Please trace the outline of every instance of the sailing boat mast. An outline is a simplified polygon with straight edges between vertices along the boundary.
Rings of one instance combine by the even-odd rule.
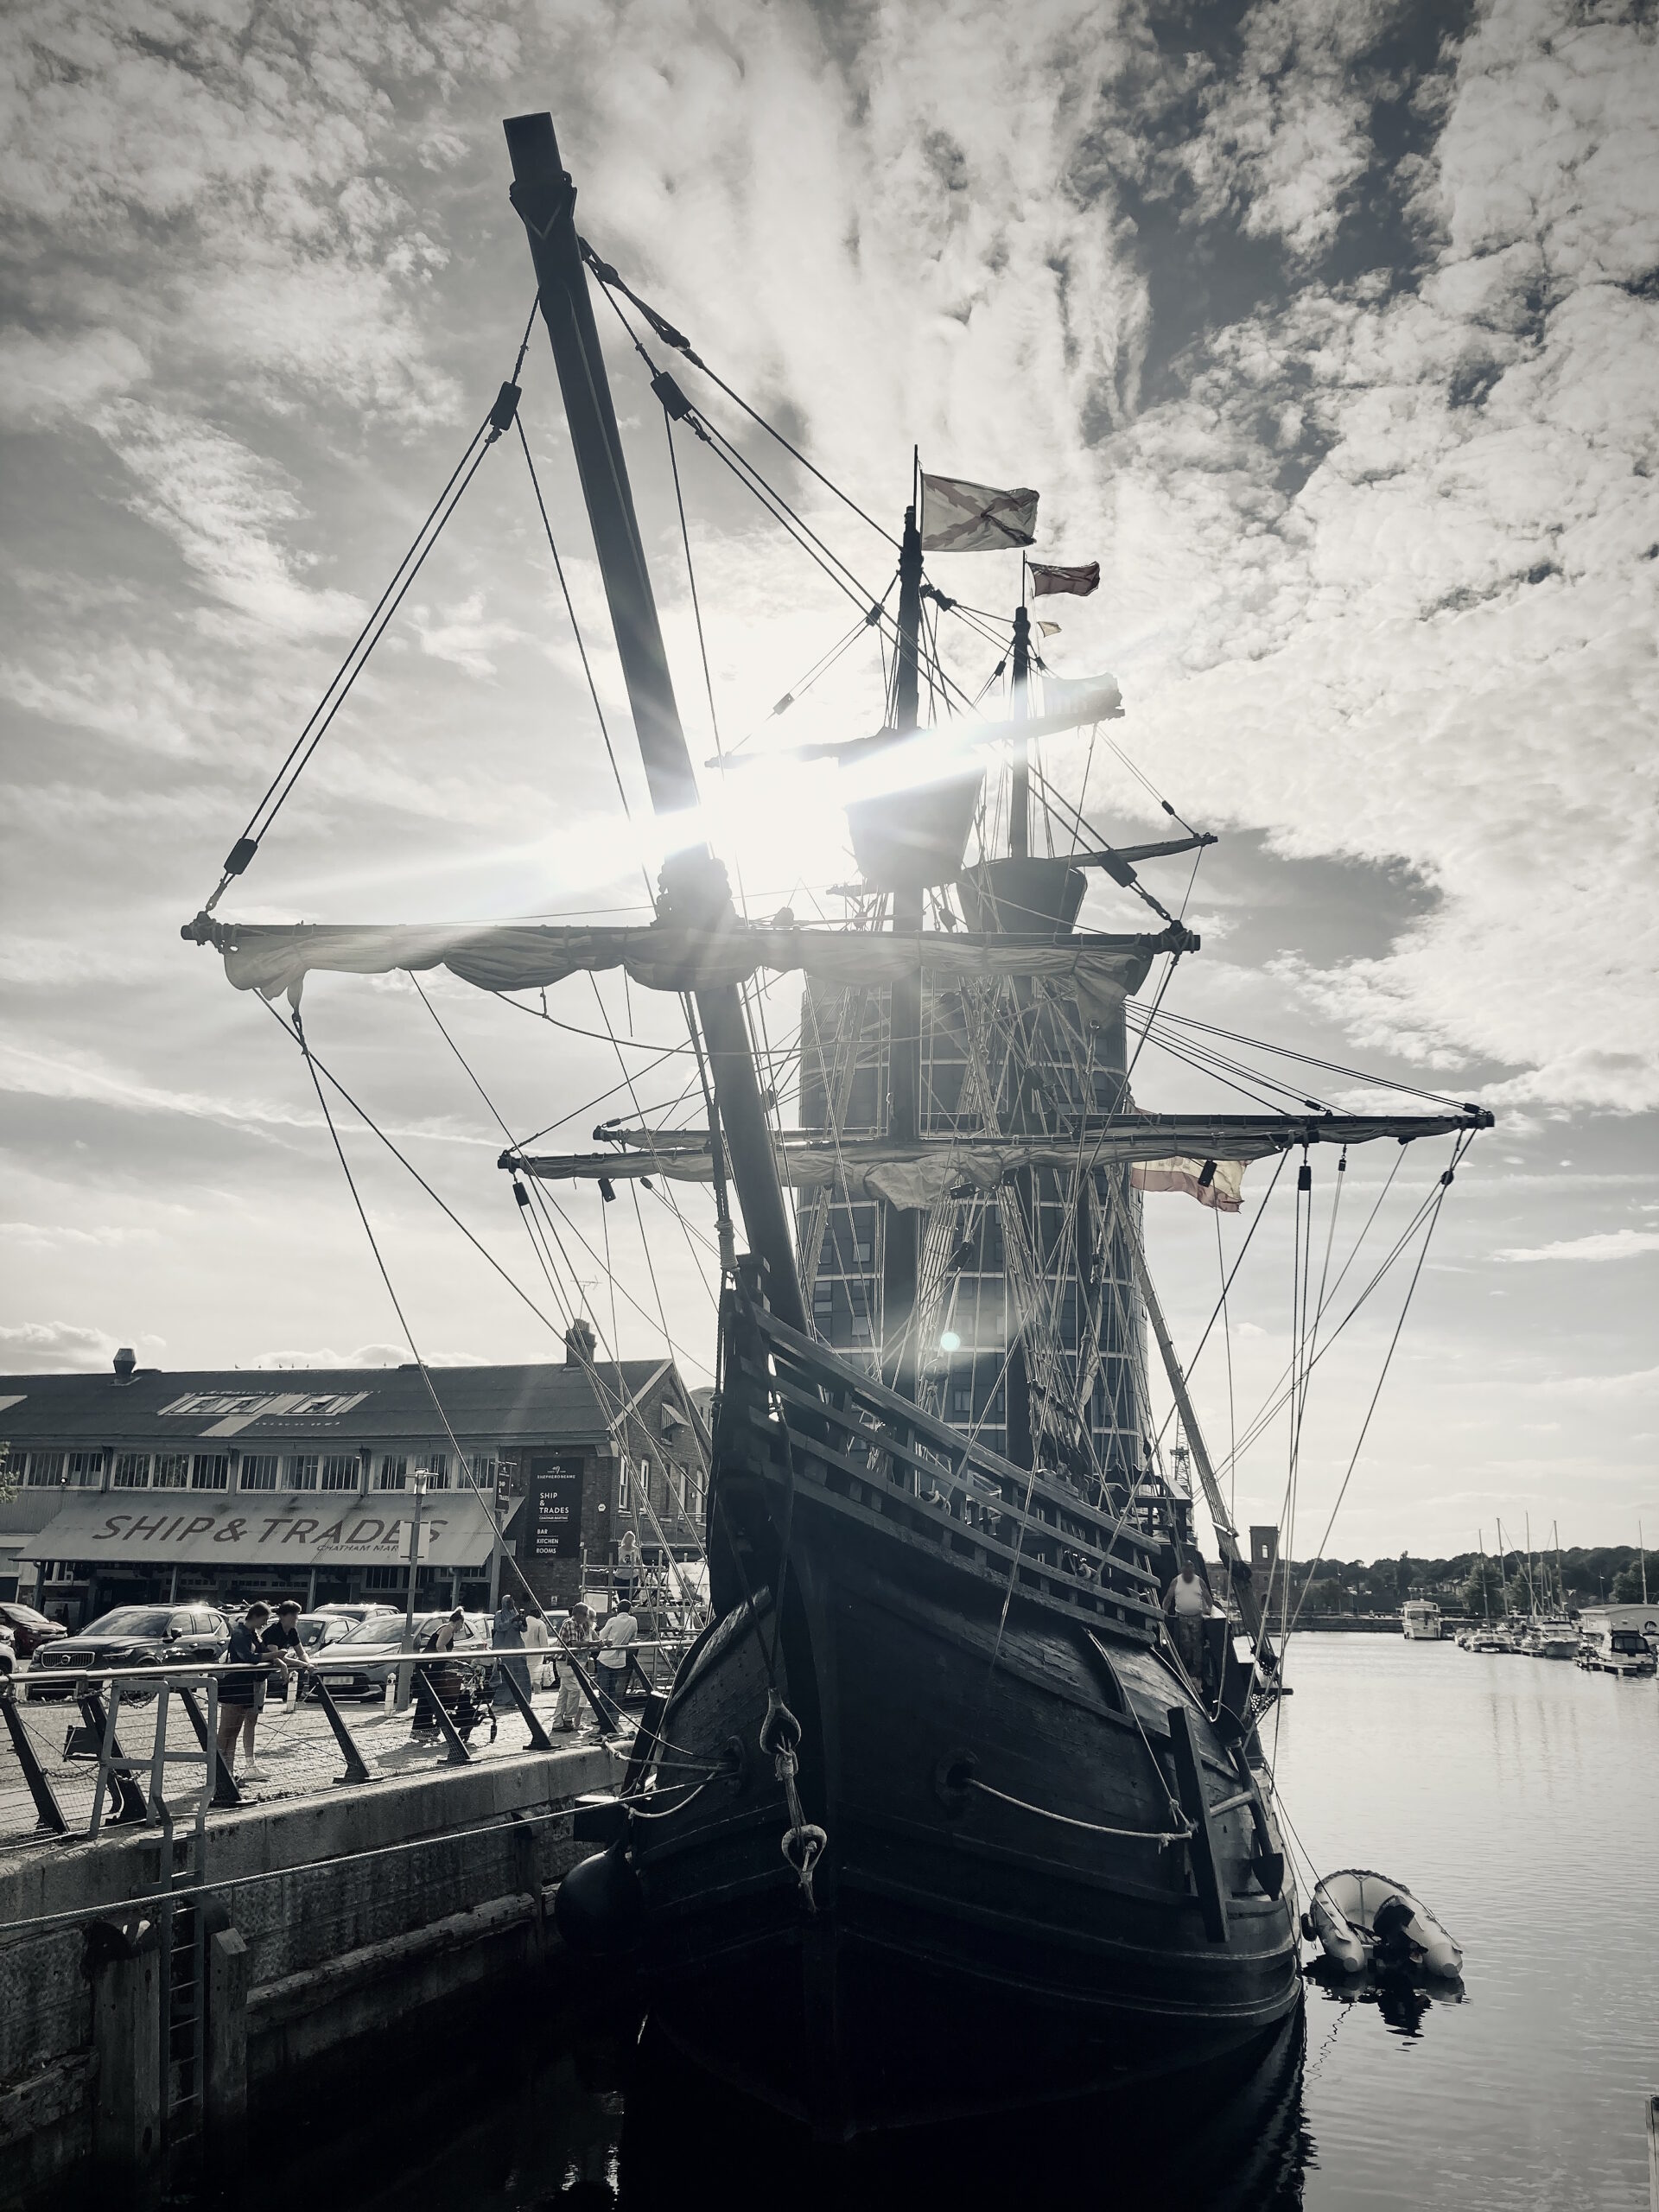
[[[513,169],[512,203],[525,225],[571,437],[653,809],[659,818],[695,818],[700,798],[671,676],[574,220],[575,188],[562,163],[550,114],[510,118],[504,125]],[[728,1139],[731,1166],[751,1249],[769,1269],[768,1297],[781,1319],[803,1332],[806,1324],[787,1216],[738,988],[719,984],[699,987],[694,1000],[711,1065],[716,1105]],[[724,869],[696,835],[665,860],[658,916],[711,934],[735,919]]]
[[[923,1217],[918,1212],[889,1205],[884,1208],[881,1333],[883,1378],[900,1396],[916,1398],[920,1352],[914,1334]],[[891,1140],[914,1143],[920,1136],[922,978],[918,965],[891,985],[888,1051],[888,1134]],[[899,556],[893,727],[901,736],[918,728],[923,552],[915,504],[906,508]],[[895,935],[921,935],[924,915],[924,886],[906,876],[893,891],[893,926]]]
[[[1022,739],[1014,752],[1011,785],[1010,811],[1010,854],[1020,860],[1029,856],[1030,769],[1027,745]],[[1011,720],[1022,722],[1027,716],[1030,655],[1029,615],[1023,597],[1014,613],[1012,659],[1013,686]]]

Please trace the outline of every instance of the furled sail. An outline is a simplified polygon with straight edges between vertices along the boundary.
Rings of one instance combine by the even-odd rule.
[[[547,987],[580,971],[620,969],[644,988],[680,993],[747,981],[760,969],[798,970],[829,987],[881,986],[923,968],[943,987],[1011,977],[1041,979],[1076,1001],[1086,1023],[1104,1024],[1143,982],[1153,959],[1160,952],[1192,949],[1198,940],[1181,928],[1155,935],[1089,934],[1023,939],[941,932],[899,933],[750,925],[741,921],[709,932],[662,924],[608,928],[550,925],[238,925],[203,916],[183,933],[220,951],[230,982],[272,998],[284,990],[296,1004],[305,976],[316,971],[362,975],[443,968],[480,988],[500,992]]]
[[[879,1137],[824,1140],[787,1133],[772,1145],[784,1185],[796,1190],[832,1189],[908,1210],[925,1208],[944,1198],[995,1190],[1021,1170],[1048,1169],[1069,1175],[1089,1167],[1131,1165],[1154,1190],[1238,1186],[1224,1165],[1266,1157],[1303,1143],[1348,1145],[1390,1138],[1401,1142],[1491,1124],[1489,1116],[1471,1114],[1413,1116],[1165,1116],[1136,1114],[1094,1117],[1081,1136],[1032,1138],[976,1135],[906,1143]],[[713,1159],[703,1132],[613,1129],[604,1133],[619,1149],[578,1154],[501,1154],[499,1166],[546,1180],[610,1181],[652,1177],[687,1183],[713,1179]]]

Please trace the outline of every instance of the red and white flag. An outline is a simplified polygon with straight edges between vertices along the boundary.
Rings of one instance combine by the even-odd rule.
[[[965,480],[924,474],[922,479],[921,543],[925,550],[957,552],[982,550],[1018,550],[1033,542],[1039,493],[1028,488],[1001,490]]]
[[[1241,1160],[1203,1161],[1197,1159],[1176,1156],[1132,1165],[1129,1178],[1133,1187],[1141,1191],[1184,1192],[1211,1210],[1231,1212],[1242,1211],[1242,1182],[1246,1163]]]
[[[1065,567],[1028,563],[1028,572],[1033,593],[1037,596],[1058,594],[1088,596],[1097,589],[1100,582],[1100,567],[1097,561],[1085,565]]]

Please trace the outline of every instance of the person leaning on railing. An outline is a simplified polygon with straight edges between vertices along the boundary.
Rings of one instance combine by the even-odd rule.
[[[574,1667],[568,1658],[559,1668],[559,1695],[552,1726],[557,1730],[571,1732],[580,1726],[585,1700]],[[559,1630],[560,1645],[573,1656],[580,1659],[591,1646],[592,1617],[588,1605],[579,1602]]]
[[[236,1671],[226,1674],[221,1680],[219,1694],[217,1751],[227,1771],[233,1771],[237,1738],[245,1733],[251,1763],[253,1732],[264,1679],[260,1642],[270,1619],[270,1608],[257,1599],[249,1606],[244,1618],[231,1628],[227,1656]],[[245,1778],[261,1778],[251,1764],[245,1768]]]

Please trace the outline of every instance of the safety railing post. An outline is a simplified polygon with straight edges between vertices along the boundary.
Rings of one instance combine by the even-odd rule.
[[[430,1700],[438,1726],[448,1745],[448,1760],[451,1764],[472,1764],[471,1755],[439,1696],[428,1666],[417,1662],[411,1669],[411,1681],[423,1687]]]
[[[213,1777],[212,1804],[214,1809],[235,1809],[242,1804],[242,1796],[228,1762],[219,1753],[217,1741],[217,1677],[209,1681],[210,1713],[205,1717],[193,1691],[185,1684],[179,1685],[179,1692],[205,1755]]]
[[[531,1748],[538,1751],[551,1752],[554,1748],[543,1724],[534,1710],[530,1698],[520,1687],[510,1665],[503,1663],[498,1669],[499,1679],[505,1684],[511,1698],[526,1723]]]
[[[38,1827],[59,1835],[68,1834],[68,1821],[38,1757],[28,1729],[16,1710],[13,1694],[9,1690],[0,1694],[0,1713],[3,1713],[8,1732],[35,1808]]]
[[[366,1783],[373,1778],[331,1694],[320,1678],[313,1684],[314,1694],[320,1703],[346,1762],[346,1773],[337,1779],[342,1783]]]

